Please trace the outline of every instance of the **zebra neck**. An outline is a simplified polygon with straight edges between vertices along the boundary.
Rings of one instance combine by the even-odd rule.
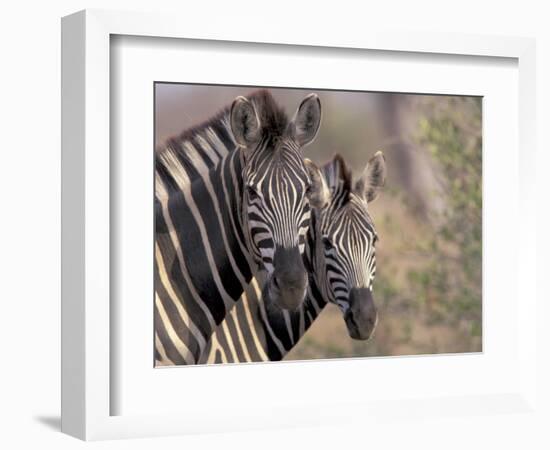
[[[210,267],[215,277],[216,267],[223,285],[229,285],[227,290],[230,295],[230,301],[225,300],[226,312],[233,307],[233,303],[238,300],[251,280],[254,265],[247,241],[247,225],[243,219],[242,202],[243,188],[242,175],[242,156],[239,152],[235,151],[225,155],[214,169],[192,182],[190,192],[193,198],[197,199],[197,205],[207,232],[195,237],[206,238],[208,244],[211,248],[215,264]],[[239,283],[231,282],[232,277],[238,279]]]
[[[156,305],[155,330],[170,360],[179,363],[192,363],[198,360],[215,328],[225,317],[236,301],[240,298],[252,278],[251,258],[245,244],[240,213],[242,189],[240,157],[237,153],[226,155],[216,169],[197,176],[190,185],[180,184],[178,190],[170,190],[166,196],[157,196],[156,231]]]

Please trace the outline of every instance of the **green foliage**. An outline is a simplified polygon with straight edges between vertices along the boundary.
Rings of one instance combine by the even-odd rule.
[[[419,121],[418,144],[430,152],[439,175],[440,187],[433,197],[442,200],[443,209],[433,214],[434,232],[425,241],[417,244],[416,251],[427,255],[426,263],[409,271],[410,286],[427,308],[431,319],[448,323],[468,331],[471,337],[481,337],[482,252],[482,161],[481,117],[481,99],[456,97],[446,103],[446,107],[442,109],[440,103],[437,113],[428,114]]]

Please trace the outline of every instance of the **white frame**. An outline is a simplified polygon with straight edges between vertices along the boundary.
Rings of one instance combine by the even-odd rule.
[[[205,30],[199,21],[186,23],[184,29],[180,20],[169,15],[96,11],[83,11],[64,18],[62,23],[63,81],[62,225],[62,431],[83,439],[98,439],[166,435],[210,430],[207,420],[197,417],[195,421],[183,423],[178,415],[146,416],[110,416],[109,335],[109,301],[110,291],[109,268],[110,249],[109,242],[110,219],[109,208],[109,110],[110,106],[109,79],[110,35],[114,34],[316,46],[464,55],[493,56],[518,58],[519,86],[520,203],[522,244],[519,256],[519,277],[526,282],[522,288],[522,303],[518,315],[519,339],[526,344],[521,348],[536,348],[536,329],[530,325],[536,321],[535,262],[535,234],[529,231],[535,228],[534,185],[533,181],[535,146],[535,44],[531,39],[442,34],[409,34],[370,32],[355,35],[352,31],[328,37],[320,30],[286,30],[283,37],[277,26],[264,23],[239,28],[224,20]],[[470,414],[472,405],[483,398],[484,412],[498,412],[507,404],[516,412],[534,408],[536,393],[536,353],[521,352],[520,390],[492,397],[472,396],[466,399],[428,399],[424,401],[408,401],[404,407],[412,413],[424,407],[443,415],[447,412]],[[278,424],[309,424],[338,417],[345,420],[374,405],[348,405],[332,405],[331,414],[311,415],[312,407],[304,406]],[[376,404],[377,413],[383,416],[393,416],[391,404]],[[398,414],[403,416],[403,406]]]

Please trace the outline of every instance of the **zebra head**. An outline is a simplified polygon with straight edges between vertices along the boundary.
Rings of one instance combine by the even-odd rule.
[[[322,279],[320,283],[324,288],[327,300],[337,305],[343,313],[350,337],[357,339],[368,339],[372,334],[379,319],[372,292],[376,269],[375,246],[378,239],[374,224],[368,212],[368,204],[375,199],[380,188],[384,185],[386,174],[385,161],[382,152],[377,152],[369,161],[359,180],[352,186],[351,174],[341,157],[337,156],[324,169],[326,179],[332,193],[330,204],[322,211],[317,242],[319,259],[317,271]]]
[[[230,114],[231,130],[237,144],[241,149],[243,165],[243,223],[249,224],[244,228],[250,247],[262,274],[266,276],[265,289],[274,303],[285,309],[296,309],[304,299],[307,287],[308,277],[302,258],[305,244],[305,237],[309,226],[311,207],[318,207],[327,201],[329,193],[319,169],[303,158],[301,149],[313,141],[319,129],[321,117],[321,105],[318,96],[312,93],[302,101],[292,120],[288,120],[286,115],[276,104],[268,91],[261,91],[247,98],[239,96],[233,103]]]

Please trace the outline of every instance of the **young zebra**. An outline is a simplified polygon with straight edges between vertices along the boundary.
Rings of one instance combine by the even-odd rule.
[[[278,106],[268,92],[261,91],[247,98],[239,97],[215,118],[168,141],[167,145],[156,152],[155,199],[155,360],[178,364],[194,364],[203,352],[210,335],[247,288],[253,275],[259,270],[267,272],[267,284],[273,293],[274,302],[284,308],[294,308],[303,301],[307,285],[307,275],[302,256],[305,238],[310,220],[310,198],[318,200],[323,197],[323,186],[314,181],[320,178],[319,169],[302,159],[301,148],[310,143],[316,135],[320,124],[321,106],[317,96],[311,94],[301,103],[292,121]]]
[[[281,360],[298,342],[328,302],[335,303],[341,310],[351,338],[358,339],[368,339],[374,331],[378,317],[372,294],[372,287],[376,269],[375,248],[377,237],[373,222],[368,212],[368,203],[374,200],[385,181],[386,167],[382,153],[378,152],[368,163],[361,177],[353,187],[350,173],[341,158],[337,156],[322,169],[332,193],[329,205],[320,211],[314,211],[306,247],[306,257],[310,278],[307,298],[297,310],[289,312],[276,307],[261,294],[257,281],[253,280],[254,291],[243,296],[242,301],[238,302],[213,335],[198,363],[213,363],[267,361]]]

